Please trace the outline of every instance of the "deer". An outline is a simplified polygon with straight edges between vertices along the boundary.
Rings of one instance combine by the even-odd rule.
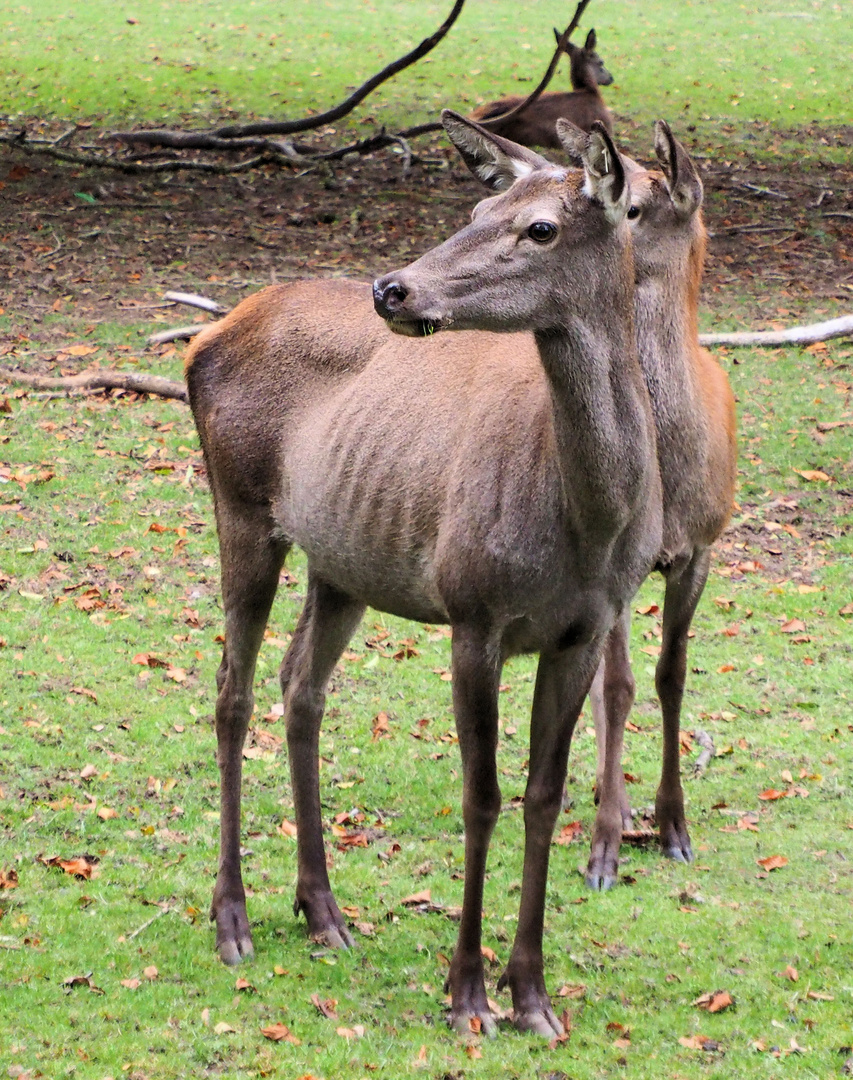
[[[663,853],[678,862],[691,862],[693,855],[686,820],[680,772],[680,714],[685,684],[688,632],[708,577],[712,545],[724,531],[732,511],[736,478],[735,400],[725,371],[698,342],[697,309],[707,235],[702,219],[703,183],[689,155],[663,120],[655,125],[655,150],[660,170],[646,170],[625,156],[622,160],[630,178],[632,204],[627,214],[632,229],[635,273],[635,324],[639,360],[651,398],[663,495],[663,543],[655,567],[666,578],[661,649],[654,677],[663,715],[663,767],[654,805]],[[589,888],[608,889],[616,882],[621,830],[633,828],[621,762],[625,723],[635,694],[628,649],[629,609],[611,630],[590,694],[598,754],[596,788],[599,803],[585,878]],[[565,146],[575,137],[579,152],[584,144],[583,132],[561,121],[558,126]],[[610,680],[622,688],[619,696],[605,693]],[[611,715],[607,702],[618,701],[619,712]]]
[[[650,400],[636,354],[629,180],[606,128],[596,125],[580,149],[581,169],[563,168],[447,109],[443,125],[468,166],[493,194],[475,207],[470,224],[408,266],[368,284],[340,279],[277,284],[247,299],[197,337],[186,355],[188,393],[213,496],[220,551],[225,636],[215,713],[220,790],[220,855],[211,908],[220,958],[230,965],[254,954],[239,858],[242,749],[253,706],[252,686],[256,660],[286,554],[295,543],[308,555],[307,596],[280,671],[297,831],[296,913],[304,912],[310,937],[337,948],[354,944],[329,883],[322,836],[318,750],[327,683],[367,605],[413,620],[450,624],[453,704],[461,754],[465,861],[462,915],[448,978],[451,1028],[494,1034],[481,953],[484,882],[489,843],[501,805],[495,758],[501,669],[511,655],[538,652],[524,812],[524,871],[516,938],[499,986],[511,990],[516,1028],[551,1038],[561,1032],[544,981],[543,940],[549,848],[560,806],[572,734],[608,637],[659,555],[662,532],[662,501]],[[622,704],[607,699],[608,714],[617,714]]]
[[[524,99],[519,96],[508,96],[478,107],[471,115],[471,119],[480,122],[490,121],[487,126],[493,132],[528,147],[537,146],[561,150],[562,144],[556,130],[556,124],[559,118],[568,119],[583,130],[588,132],[597,120],[612,134],[613,128],[612,116],[604,102],[598,86],[609,85],[613,82],[613,76],[605,67],[596,50],[597,39],[595,30],[591,28],[582,49],[568,41],[566,47],[570,60],[571,92],[545,92],[523,111],[502,121],[497,118],[518,106]],[[560,42],[560,33],[555,29],[555,35]]]

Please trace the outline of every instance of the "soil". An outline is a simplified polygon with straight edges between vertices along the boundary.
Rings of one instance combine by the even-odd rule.
[[[436,136],[432,142],[420,140],[408,172],[400,155],[386,152],[329,167],[298,170],[276,169],[226,176],[190,174],[131,176],[106,170],[79,169],[9,148],[0,161],[0,276],[3,308],[12,325],[0,338],[0,356],[25,353],[29,370],[45,370],[39,358],[53,359],[56,346],[100,323],[154,319],[187,323],[197,316],[187,310],[158,311],[166,289],[196,290],[229,305],[268,283],[306,276],[342,275],[369,278],[409,261],[463,225],[484,190]],[[853,145],[853,128],[810,130],[798,133],[809,152],[808,172],[793,158],[753,159],[746,143],[726,147],[713,157],[698,155],[706,188],[706,219],[710,236],[703,302],[703,323],[729,329],[793,324],[806,312],[836,314],[853,307],[853,166],[815,159],[815,147]],[[784,147],[796,147],[786,131]]]

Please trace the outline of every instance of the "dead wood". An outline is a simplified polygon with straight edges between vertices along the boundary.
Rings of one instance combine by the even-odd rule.
[[[138,393],[146,393],[187,403],[186,385],[159,376],[110,370],[93,370],[66,377],[37,375],[6,369],[0,369],[0,381],[28,386],[37,389],[51,390],[56,389],[72,392],[96,389],[118,389]]]
[[[692,766],[694,775],[699,776],[705,771],[716,752],[715,746],[710,736],[704,730],[696,730],[693,735],[693,739],[702,749],[696,759]]]
[[[822,322],[799,327],[793,327],[783,331],[766,331],[699,334],[699,340],[702,345],[759,346],[807,345],[853,334],[853,314]]]
[[[195,294],[180,292],[169,291],[164,294],[164,300],[179,304],[183,304],[199,308],[210,313],[217,314],[223,314],[227,313],[229,309],[215,300]]]

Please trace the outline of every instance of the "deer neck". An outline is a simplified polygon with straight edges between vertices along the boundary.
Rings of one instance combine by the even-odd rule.
[[[640,497],[645,497],[655,465],[653,424],[647,393],[636,356],[632,313],[632,288],[614,288],[608,298],[591,288],[590,297],[596,297],[595,309],[574,312],[562,330],[534,334],[551,392],[557,456],[566,507],[572,519],[589,521],[593,530],[612,530],[630,514]],[[597,512],[591,517],[588,511],[592,505]]]

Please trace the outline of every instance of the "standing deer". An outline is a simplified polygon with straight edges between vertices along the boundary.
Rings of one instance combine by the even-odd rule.
[[[688,631],[708,576],[711,548],[730,518],[736,477],[735,409],[733,395],[725,372],[698,342],[697,309],[706,238],[701,212],[702,182],[687,152],[662,120],[655,125],[655,148],[661,171],[649,171],[623,157],[630,180],[632,204],[628,213],[634,244],[635,281],[635,322],[639,360],[652,401],[663,495],[663,543],[656,567],[666,578],[661,651],[656,670],[656,686],[663,713],[663,769],[656,799],[656,816],[663,852],[677,861],[692,861],[680,774],[680,713],[685,681]],[[589,887],[606,889],[615,883],[622,828],[632,828],[621,760],[625,721],[633,701],[634,685],[628,653],[628,608],[612,630],[590,694],[598,749],[597,787],[599,804],[586,878]],[[579,150],[585,145],[583,133],[561,124],[562,138],[569,144],[573,133]],[[619,711],[611,715],[606,701],[618,701]],[[620,689],[606,693],[609,681]]]
[[[612,134],[612,117],[598,89],[600,85],[611,85],[613,78],[596,51],[596,32],[591,28],[582,49],[567,41],[566,49],[570,58],[571,92],[545,92],[522,112],[501,121],[488,124],[488,128],[494,133],[523,145],[560,149],[562,145],[556,130],[557,119],[567,119],[585,131],[591,130],[593,123],[598,121]],[[471,119],[482,122],[501,116],[518,106],[524,99],[518,95],[506,97],[478,107],[471,115]],[[560,34],[555,30],[558,42]]]
[[[629,182],[607,131],[597,126],[580,149],[583,170],[566,170],[452,112],[443,113],[444,126],[470,168],[497,195],[476,206],[471,224],[408,267],[374,282],[372,315],[369,286],[340,279],[269,287],[198,336],[187,355],[187,383],[215,499],[227,637],[217,679],[216,725],[221,786],[220,861],[212,905],[220,957],[230,964],[253,952],[240,867],[241,752],[253,706],[252,683],[256,659],[286,553],[295,542],[308,554],[307,600],[280,670],[298,835],[295,911],[304,910],[310,935],[338,947],[353,943],[327,879],[319,800],[318,741],[328,678],[367,605],[401,616],[452,625],[453,700],[462,759],[466,876],[459,936],[448,978],[451,1026],[467,1031],[473,1019],[493,1034],[481,954],[481,916],[487,850],[500,805],[495,756],[498,733],[498,690],[503,662],[516,653],[539,652],[525,806],[525,859],[519,919],[514,947],[500,984],[511,988],[515,1027],[550,1036],[561,1031],[545,989],[542,949],[545,894],[551,836],[560,806],[571,736],[609,632],[652,567],[661,545],[661,498],[649,397],[635,353]]]

